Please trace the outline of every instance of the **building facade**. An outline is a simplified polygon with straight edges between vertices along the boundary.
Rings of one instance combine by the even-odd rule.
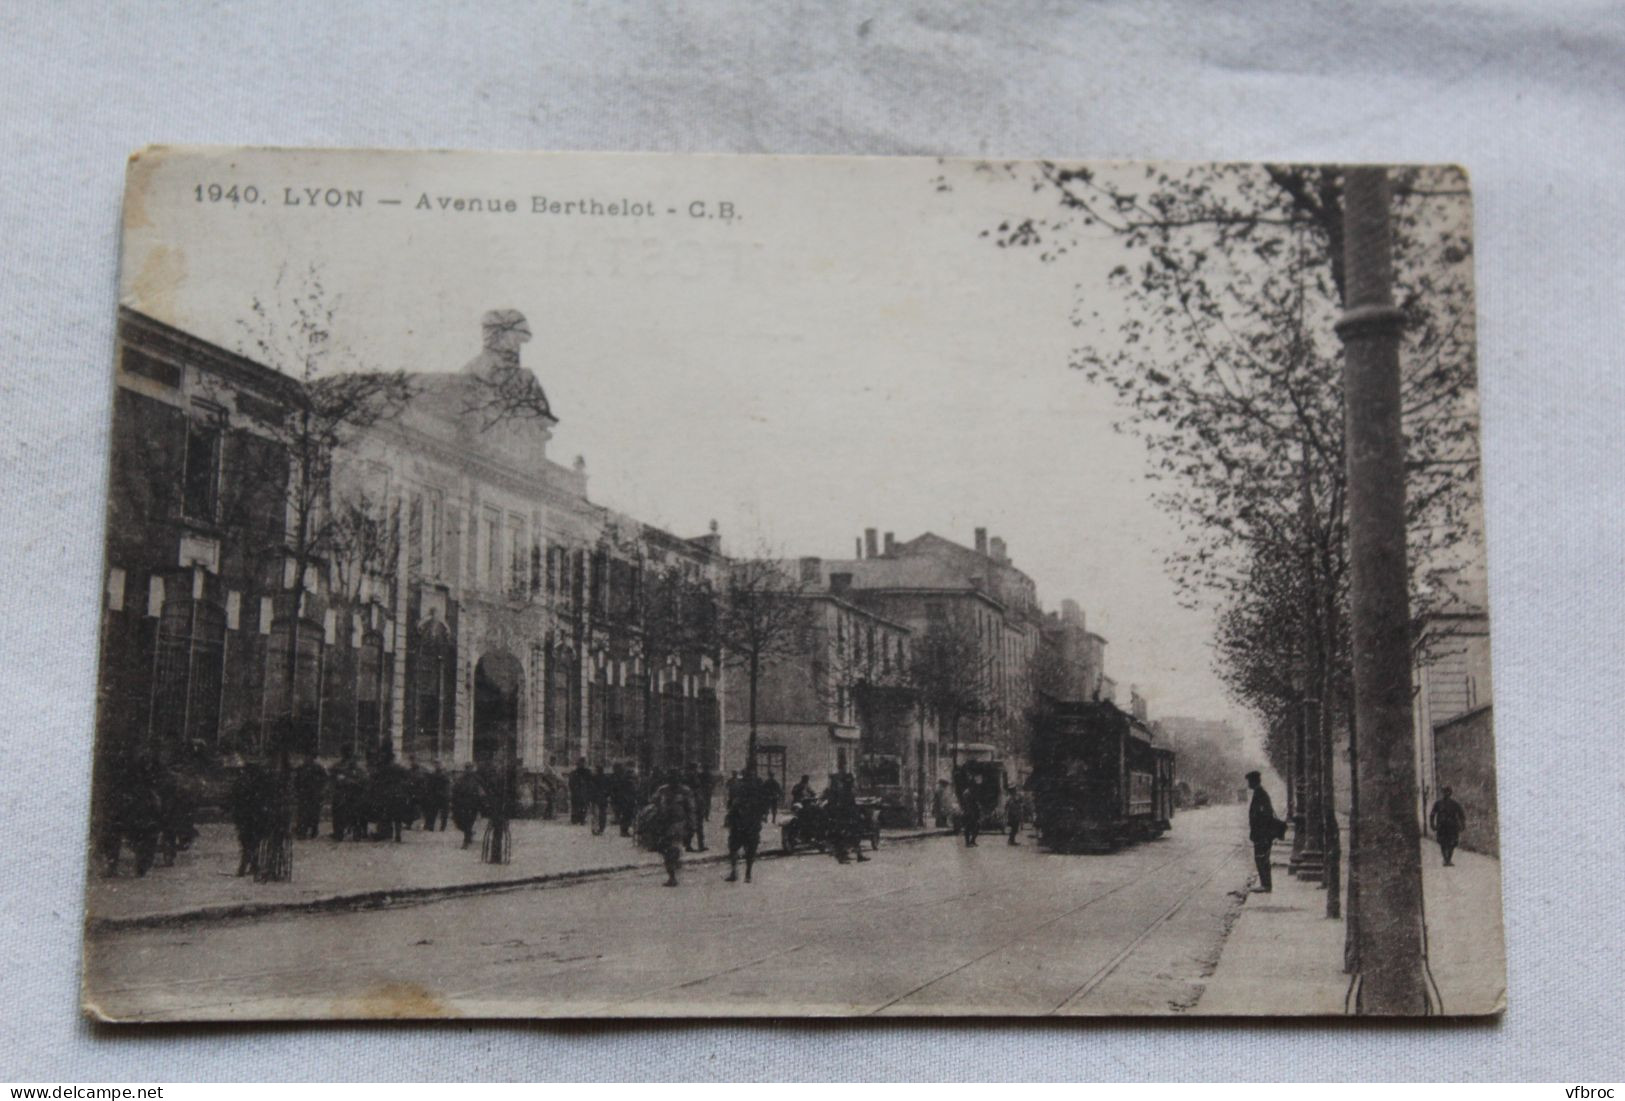
[[[909,629],[914,639],[924,639],[934,631],[966,635],[973,640],[977,656],[966,676],[975,680],[979,706],[941,731],[943,752],[953,755],[957,745],[976,744],[1011,762],[1013,780],[1024,771],[1031,711],[1039,687],[1037,659],[1044,621],[1032,580],[1011,562],[1003,540],[977,529],[974,549],[930,533],[902,543],[886,532],[883,544],[876,529],[868,529],[857,542],[857,558],[817,561],[821,583]]]
[[[1488,616],[1482,611],[1468,606],[1431,614],[1423,620],[1413,647],[1413,716],[1418,776],[1418,813],[1426,833],[1428,813],[1442,786],[1453,786],[1459,799],[1468,787],[1476,793],[1473,798],[1482,806],[1487,791],[1492,816],[1495,785],[1493,741],[1490,736],[1492,690]],[[1471,743],[1465,749],[1453,743],[1465,738]],[[1456,721],[1472,715],[1473,721]]]
[[[817,558],[782,563],[787,576],[798,577],[795,599],[805,603],[805,625],[791,652],[768,662],[758,677],[756,709],[757,766],[762,775],[772,774],[787,791],[805,774],[821,788],[831,772],[853,772],[863,794],[882,794],[894,803],[913,801],[921,784],[935,784],[939,766],[935,726],[923,720],[907,681],[911,633],[907,627],[852,599],[850,590],[829,588]],[[748,676],[736,670],[728,679],[725,698],[726,734],[724,769],[743,770],[749,757],[750,707]]]
[[[656,596],[680,579],[687,594],[712,588],[724,565],[716,534],[684,540],[590,502],[583,462],[560,466],[545,453],[556,420],[539,383],[518,361],[528,329],[514,310],[487,314],[478,353],[461,371],[410,373],[413,397],[402,413],[346,434],[334,454],[318,507],[303,524],[294,501],[300,477],[285,430],[303,389],[289,377],[131,311],[121,314],[107,551],[100,722],[104,745],[162,753],[184,742],[224,751],[265,752],[285,730],[291,748],[333,758],[347,746],[362,754],[387,741],[396,754],[460,761],[514,758],[530,775],[561,769],[581,756],[596,764],[629,758],[644,768],[720,757],[722,676],[716,654],[670,623]]]
[[[1075,600],[1064,599],[1058,612],[1049,613],[1044,619],[1041,637],[1042,691],[1056,699],[1067,702],[1087,702],[1100,699],[1104,675],[1106,639],[1087,629],[1084,612]]]

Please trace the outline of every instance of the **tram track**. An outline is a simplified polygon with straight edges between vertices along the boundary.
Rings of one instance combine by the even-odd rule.
[[[1112,976],[1150,936],[1182,910],[1198,892],[1205,887],[1243,851],[1244,846],[1237,845],[1204,877],[1181,895],[1175,902],[1154,919],[1122,949],[1047,1015],[1056,1015],[1079,1003]]]

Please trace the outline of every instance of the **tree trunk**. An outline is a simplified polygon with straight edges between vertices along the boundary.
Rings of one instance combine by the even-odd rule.
[[[749,728],[747,747],[746,764],[747,769],[754,769],[756,762],[758,734],[757,723],[757,710],[759,675],[759,656],[752,652],[748,669],[749,682],[748,686]]]

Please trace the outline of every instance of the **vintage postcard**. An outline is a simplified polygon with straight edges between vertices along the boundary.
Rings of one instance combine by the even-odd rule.
[[[1470,194],[1457,168],[156,148],[130,158],[110,387],[110,455],[83,980],[84,1011],[105,1021],[454,1017],[1493,1014],[1506,1002],[1479,464]]]

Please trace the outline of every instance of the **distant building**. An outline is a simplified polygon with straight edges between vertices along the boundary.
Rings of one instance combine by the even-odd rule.
[[[1104,673],[1106,639],[1087,629],[1085,615],[1075,600],[1066,599],[1061,602],[1060,612],[1046,615],[1042,626],[1043,668],[1042,689],[1056,699],[1071,702],[1088,702],[1100,698]]]
[[[904,682],[910,655],[909,628],[851,600],[851,592],[822,585],[819,559],[785,562],[786,571],[799,572],[807,587],[798,597],[808,604],[808,627],[793,655],[770,662],[760,675],[757,692],[757,767],[762,776],[771,771],[787,792],[802,775],[809,775],[822,791],[830,772],[853,771],[865,792],[885,786],[893,796],[914,793],[922,780],[931,786],[937,778],[938,758],[934,726],[930,728],[922,759],[914,696]],[[750,727],[748,678],[737,670],[728,678],[724,703],[726,735],[722,766],[726,773],[746,767]]]
[[[976,529],[974,548],[928,533],[901,543],[888,532],[882,545],[875,529],[868,529],[856,545],[861,554],[851,560],[820,560],[817,567],[822,583],[834,591],[849,591],[853,601],[905,626],[919,639],[934,628],[967,631],[976,640],[985,676],[985,709],[958,733],[958,743],[989,743],[1016,763],[1011,775],[1019,774],[1026,751],[1029,711],[1037,689],[1035,661],[1044,620],[1032,580],[1012,563],[1002,538],[989,538],[985,528]],[[944,751],[953,754],[952,732],[943,731]]]
[[[1157,721],[1157,728],[1176,754],[1175,773],[1177,779],[1187,784],[1191,793],[1203,792],[1214,802],[1228,802],[1243,788],[1245,772],[1262,767],[1254,754],[1248,751],[1242,732],[1228,721],[1186,716],[1164,716]],[[1278,809],[1285,814],[1285,792],[1276,792],[1282,801]]]
[[[1145,722],[1149,720],[1149,711],[1147,699],[1138,691],[1137,686],[1130,685],[1130,705],[1129,712],[1135,719]]]

